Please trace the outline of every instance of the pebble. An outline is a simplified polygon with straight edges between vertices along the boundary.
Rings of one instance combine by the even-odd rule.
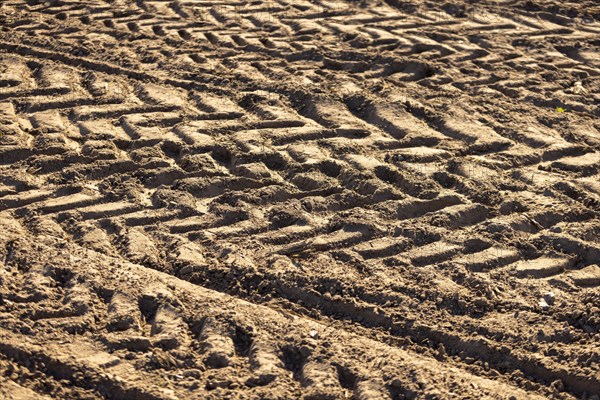
[[[554,304],[555,300],[555,294],[552,292],[546,292],[543,297],[547,304],[551,305]]]

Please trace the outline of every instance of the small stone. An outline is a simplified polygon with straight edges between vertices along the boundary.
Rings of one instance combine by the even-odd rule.
[[[32,333],[32,331],[31,327],[25,324],[18,330],[23,334],[28,335]]]
[[[190,275],[193,271],[193,267],[190,265],[185,265],[180,269],[179,274],[181,276]]]
[[[524,374],[521,370],[516,370],[512,373],[512,377],[515,378],[524,378],[525,375]]]
[[[439,343],[437,348],[439,356],[446,357],[447,355],[447,353],[445,348],[443,344],[441,343]]]
[[[397,378],[394,378],[391,383],[391,386],[395,388],[403,388],[405,385],[405,383],[401,380]]]
[[[577,94],[582,95],[587,94],[587,90],[583,87],[583,85],[581,81],[576,81],[572,88],[573,89],[571,89],[574,94]]]
[[[546,292],[543,297],[545,301],[548,305],[550,305],[554,304],[555,300],[555,294],[552,292]]]
[[[213,351],[207,356],[206,363],[210,368],[223,368],[228,366],[230,362],[229,356],[221,351]]]
[[[313,349],[311,347],[304,345],[299,348],[299,350],[300,354],[304,357],[308,357],[309,356],[313,353]]]
[[[559,379],[553,382],[552,382],[550,386],[555,390],[559,392],[565,391],[564,390],[564,386],[563,382]]]

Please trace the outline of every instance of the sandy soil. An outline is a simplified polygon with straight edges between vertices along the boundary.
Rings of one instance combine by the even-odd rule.
[[[294,0],[235,2],[148,0],[5,0],[0,5],[0,399],[577,399],[600,400],[600,8],[597,1],[322,1]]]

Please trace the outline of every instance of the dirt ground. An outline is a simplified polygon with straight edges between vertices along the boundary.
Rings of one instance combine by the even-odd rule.
[[[509,0],[484,1],[316,0],[236,1],[148,0],[3,0],[0,6],[0,399],[357,399],[600,399],[600,6],[597,1]]]

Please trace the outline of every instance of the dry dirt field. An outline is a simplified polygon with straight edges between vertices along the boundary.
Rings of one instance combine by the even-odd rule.
[[[0,7],[0,399],[307,399],[577,399],[600,400],[600,6],[597,0],[498,0],[494,1],[306,0],[2,0]]]

